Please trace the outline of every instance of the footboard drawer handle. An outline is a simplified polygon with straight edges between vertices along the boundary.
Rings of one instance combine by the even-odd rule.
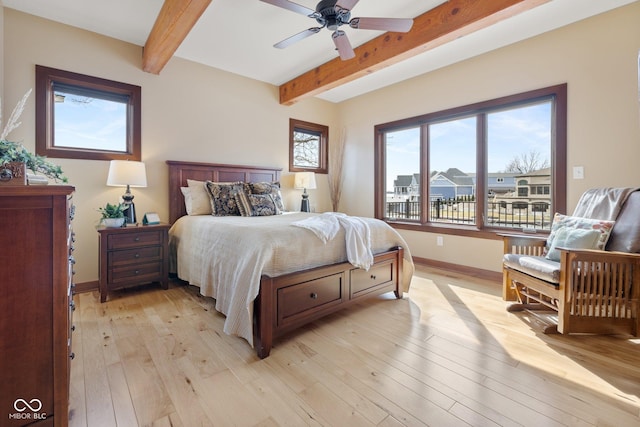
[[[311,300],[312,299],[316,299],[318,298],[318,294],[314,292],[313,291],[310,295]]]

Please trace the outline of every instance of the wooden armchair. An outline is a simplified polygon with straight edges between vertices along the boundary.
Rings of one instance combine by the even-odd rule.
[[[638,337],[640,331],[639,310],[640,288],[640,202],[640,191],[636,191],[627,198],[618,215],[605,250],[560,249],[560,262],[550,261],[543,256],[547,237],[504,235],[503,290],[503,300],[519,302],[509,306],[508,311],[531,310],[554,310],[558,312],[558,323],[545,328],[544,333],[559,332],[564,334],[573,333],[628,333]]]

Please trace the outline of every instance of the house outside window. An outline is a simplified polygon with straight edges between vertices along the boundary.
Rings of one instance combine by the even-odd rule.
[[[566,210],[566,85],[560,85],[471,105],[375,126],[376,140],[376,216],[400,228],[433,231],[449,230],[453,234],[466,234],[469,230],[488,237],[504,229],[529,229],[550,230],[551,213]]]

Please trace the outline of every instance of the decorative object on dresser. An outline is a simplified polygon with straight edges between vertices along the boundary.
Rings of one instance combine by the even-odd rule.
[[[315,172],[296,172],[294,180],[294,188],[299,189],[303,189],[302,199],[301,204],[301,212],[310,212],[310,205],[308,197],[307,189],[315,189],[316,187]]]
[[[137,221],[133,199],[134,197],[130,191],[130,187],[147,187],[147,181],[145,164],[137,161],[115,160],[111,160],[107,181],[107,186],[126,186],[126,192],[122,197],[124,206],[125,220],[126,224],[135,224]]]
[[[0,191],[0,233],[8,244],[0,252],[0,263],[2,295],[0,302],[0,414],[2,426],[20,426],[28,424],[63,426],[68,425],[70,364],[73,357],[72,348],[73,276],[73,243],[75,239],[71,227],[74,210],[70,200],[75,188],[69,186],[49,185],[3,187]]]
[[[53,178],[56,182],[61,181],[66,183],[68,179],[64,176],[61,167],[48,161],[45,157],[34,154],[25,149],[20,143],[9,141],[6,139],[11,132],[20,125],[19,118],[24,108],[26,102],[31,92],[31,88],[16,106],[12,112],[6,124],[2,128],[2,115],[0,109],[0,186],[19,185],[23,185],[35,183],[39,184],[48,183],[48,178]],[[26,168],[30,170],[35,174],[29,174],[29,181],[27,178]],[[43,176],[37,175],[42,172]]]
[[[99,259],[100,271],[99,285],[101,302],[105,302],[110,291],[158,281],[164,289],[168,289],[168,230],[171,225],[165,224],[118,228],[98,227],[100,255]]]

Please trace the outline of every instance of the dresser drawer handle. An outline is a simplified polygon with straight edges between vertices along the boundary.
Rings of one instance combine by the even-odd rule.
[[[135,270],[135,274],[137,275],[141,272],[139,270]]]
[[[75,353],[73,351],[69,356],[72,361],[75,357]]]
[[[137,242],[141,241],[140,240],[140,237],[138,236],[139,237],[135,237],[134,241]]]
[[[139,258],[140,256],[139,252],[138,254],[137,252],[134,256],[135,258]]]
[[[311,300],[312,299],[316,299],[318,298],[318,294],[314,292],[313,291],[310,295]]]

